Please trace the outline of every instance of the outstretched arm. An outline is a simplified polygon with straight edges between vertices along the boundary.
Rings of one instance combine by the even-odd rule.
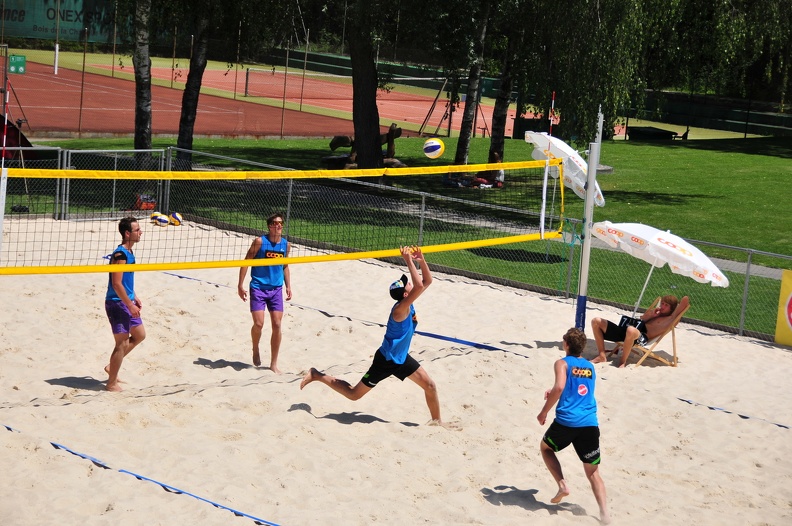
[[[413,287],[406,297],[407,303],[410,304],[418,298],[433,281],[429,267],[419,246],[412,246],[410,247],[402,247],[402,256],[406,263],[410,272]],[[416,266],[416,261],[420,269],[420,275]]]
[[[428,287],[433,281],[429,267],[427,263],[420,247],[414,246],[411,249],[411,258],[419,263],[421,274],[421,282],[424,289]]]
[[[432,282],[432,278],[430,270],[420,248],[415,246],[401,248],[401,253],[410,273],[410,277],[413,287],[394,309],[393,314],[395,320],[400,321],[407,317],[409,312],[409,308],[426,289]],[[420,274],[418,267],[415,266],[417,261],[420,268]]]

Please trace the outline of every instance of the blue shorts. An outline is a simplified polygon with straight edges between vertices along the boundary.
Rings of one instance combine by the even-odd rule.
[[[262,290],[250,287],[250,311],[252,312],[268,310],[282,312],[284,311],[283,296],[283,287],[278,287],[274,289],[266,290]]]
[[[139,317],[132,317],[127,307],[122,301],[110,300],[106,300],[105,307],[108,319],[110,323],[113,334],[129,334],[133,328],[142,325],[142,319]]]

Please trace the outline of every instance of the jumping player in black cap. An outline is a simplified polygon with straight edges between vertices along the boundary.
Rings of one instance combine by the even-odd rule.
[[[401,254],[409,270],[410,278],[404,275],[389,286],[389,294],[396,302],[392,308],[387,324],[386,333],[380,348],[376,352],[372,364],[368,371],[354,387],[345,381],[325,374],[312,367],[300,383],[300,390],[313,381],[321,382],[351,400],[358,400],[376,386],[379,382],[392,375],[402,380],[408,378],[420,386],[425,392],[425,397],[431,416],[430,424],[442,425],[437,389],[435,383],[421,365],[409,354],[410,342],[418,324],[413,304],[432,282],[432,278],[429,268],[419,247],[401,247]],[[420,267],[420,274],[416,266],[416,261]]]

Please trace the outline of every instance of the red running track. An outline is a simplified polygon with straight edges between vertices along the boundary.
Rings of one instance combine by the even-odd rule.
[[[134,83],[128,80],[60,68],[55,76],[52,66],[28,61],[26,74],[9,76],[12,89],[9,101],[9,119],[27,119],[21,128],[29,137],[64,136],[129,136],[134,134]],[[330,137],[336,135],[353,135],[352,119],[331,117],[250,102],[244,96],[244,72],[212,70],[206,69],[201,86],[238,94],[236,100],[201,93],[194,131],[194,137],[246,137],[259,138],[288,137]],[[152,85],[152,132],[156,135],[177,135],[183,90]],[[428,97],[403,100],[394,94],[379,92],[378,97],[378,111],[382,120],[421,124],[429,112],[433,99]],[[342,96],[303,98],[303,107],[316,107],[352,114],[351,85],[346,99]],[[445,99],[440,99],[425,129],[427,133],[447,134],[448,121],[441,121],[445,108]],[[483,106],[476,125],[478,135],[491,119],[492,106]],[[154,68],[152,74],[157,78],[170,80],[173,71],[167,68]],[[462,111],[456,111],[452,119],[452,129],[458,131]],[[173,83],[183,83],[187,72],[183,72]],[[509,117],[506,133],[510,137],[513,120]],[[316,93],[317,87],[312,85],[306,93]],[[329,83],[335,91],[339,85]]]

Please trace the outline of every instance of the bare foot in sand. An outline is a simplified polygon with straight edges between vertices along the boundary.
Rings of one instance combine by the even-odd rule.
[[[449,430],[461,431],[462,427],[458,423],[454,422],[444,422],[440,420],[431,420],[426,424],[429,426],[439,426]]]
[[[563,479],[559,484],[559,489],[556,495],[551,499],[551,503],[556,504],[560,503],[564,497],[568,496],[570,493]]]
[[[257,367],[261,366],[261,360],[260,355],[258,350],[254,350],[253,352],[252,359],[253,365]]]
[[[122,389],[118,382],[116,382],[112,384],[108,383],[105,388],[107,391],[116,392],[120,392],[123,390]]]
[[[108,375],[108,377],[110,373],[109,368],[109,364],[106,366],[105,366],[104,370]],[[118,378],[117,377],[117,382],[120,383],[127,383],[122,380],[123,379]]]
[[[269,368],[270,370],[276,374],[281,374],[281,370],[276,366],[278,365],[271,364]]]
[[[307,385],[312,382],[317,380],[325,374],[320,372],[314,368],[311,368],[305,376],[301,382],[300,387],[301,390]]]
[[[601,354],[591,360],[591,363],[601,363],[607,361],[607,357]]]

